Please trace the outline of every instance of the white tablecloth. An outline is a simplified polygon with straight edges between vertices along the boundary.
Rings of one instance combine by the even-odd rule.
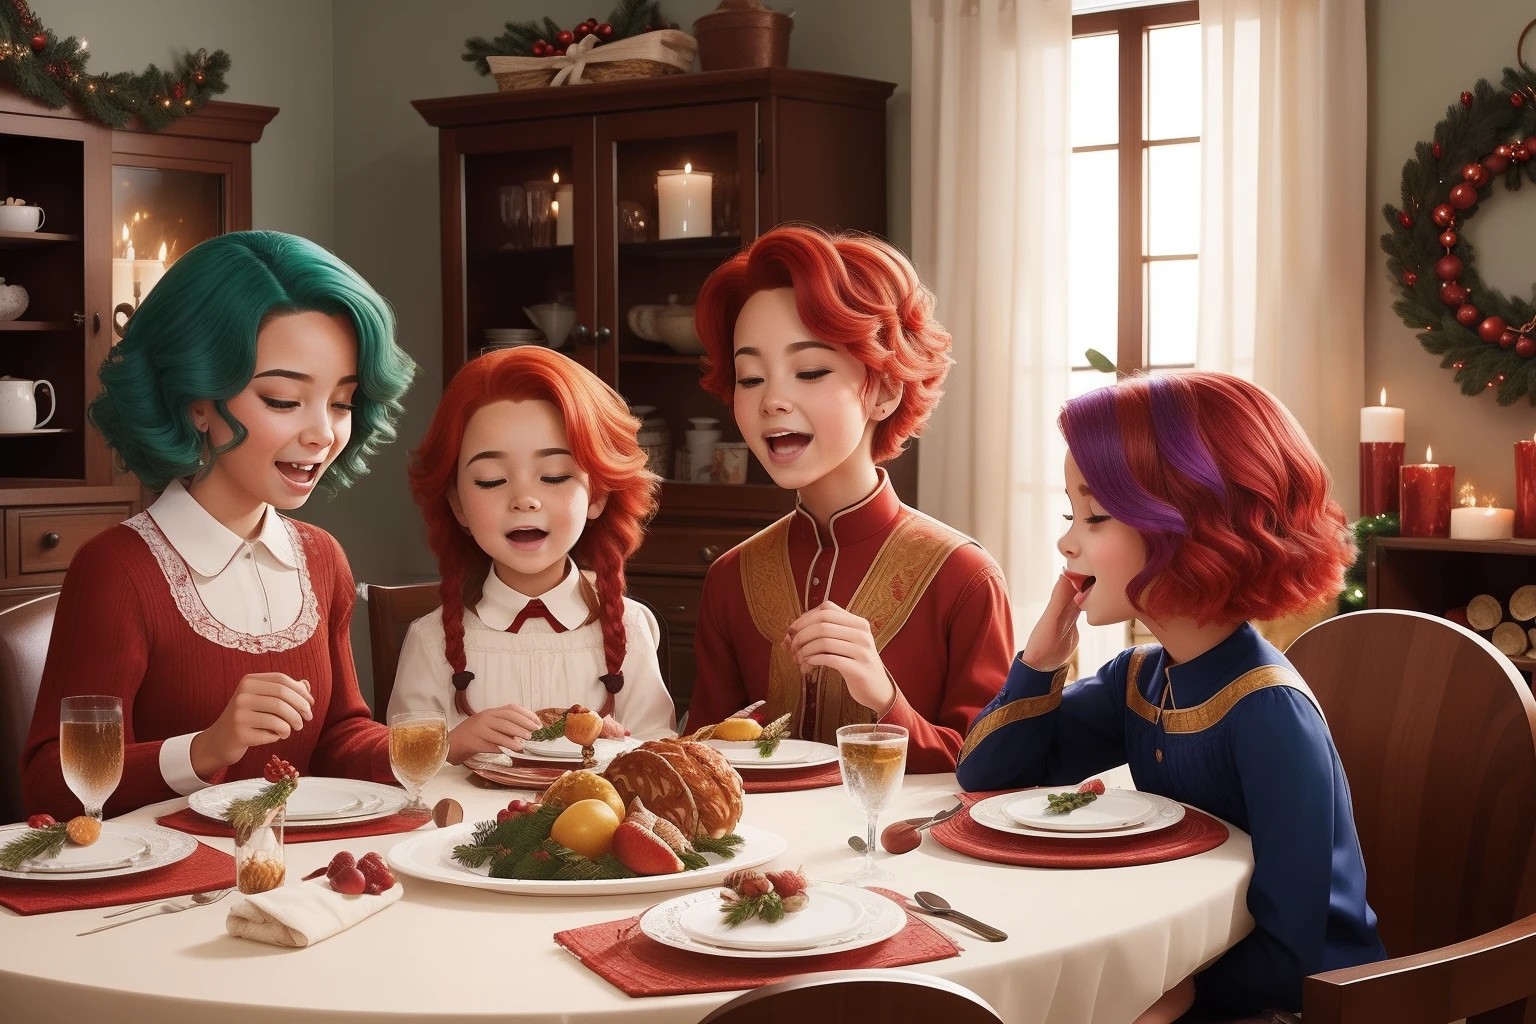
[[[72,911],[23,918],[0,908],[0,1020],[90,1020],[178,1022],[379,1021],[429,1018],[436,1022],[697,1022],[731,993],[633,999],[607,984],[551,940],[557,930],[631,916],[671,894],[578,898],[517,897],[403,877],[404,899],[360,925],[308,949],[289,950],[229,937],[223,923],[231,900],[78,938],[108,910]],[[990,943],[940,922],[965,950],[959,957],[911,968],[953,980],[986,998],[1009,1024],[1120,1024],[1131,1020],[1167,988],[1236,942],[1253,927],[1243,899],[1252,866],[1249,838],[1236,829],[1226,844],[1198,857],[1139,867],[1072,871],[1021,868],[985,863],[954,853],[927,837],[917,852],[880,858],[897,879],[887,886],[907,894],[925,888],[1009,934],[1008,942]],[[845,838],[863,831],[862,817],[841,788],[748,796],[744,822],[785,835],[791,849],[779,866],[803,864],[810,877],[839,881],[860,866]],[[462,769],[449,767],[427,787],[427,803],[452,795],[464,805],[469,821],[488,817],[516,793],[473,788]],[[885,820],[936,812],[954,803],[954,776],[911,776]],[[287,846],[289,885],[342,849],[385,852],[400,835]],[[147,821],[185,804],[182,799],[139,810],[122,820]],[[202,840],[230,852],[230,840]]]

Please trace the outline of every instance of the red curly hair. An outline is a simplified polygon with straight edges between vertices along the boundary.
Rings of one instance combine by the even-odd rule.
[[[446,656],[455,673],[456,703],[465,714],[470,714],[463,692],[473,674],[466,671],[463,622],[464,606],[477,603],[492,561],[456,519],[447,498],[457,485],[461,448],[466,425],[479,408],[498,401],[547,400],[561,412],[574,460],[588,476],[592,498],[607,497],[602,514],[587,524],[570,555],[580,569],[595,571],[598,616],[602,626],[609,705],[622,684],[622,666],[626,649],[623,610],[625,564],[641,544],[644,526],[656,510],[657,478],[649,472],[637,438],[639,424],[618,394],[578,363],[543,347],[527,346],[491,353],[469,361],[448,384],[422,444],[413,451],[408,483],[414,500],[423,510],[429,542],[439,562]]]
[[[1309,439],[1287,409],[1264,388],[1223,373],[1189,372],[1129,378],[1067,402],[1058,423],[1089,488],[1108,513],[1138,530],[1146,546],[1147,564],[1127,589],[1132,605],[1154,619],[1178,616],[1205,622],[1273,619],[1297,612],[1342,590],[1343,572],[1355,561],[1355,546],[1341,507],[1330,497],[1331,478]]]
[[[883,378],[904,388],[900,403],[890,416],[877,424],[873,437],[873,460],[880,464],[898,456],[909,439],[919,436],[942,393],[941,386],[951,364],[951,336],[932,316],[934,298],[905,257],[891,245],[872,236],[848,232],[832,234],[811,226],[783,225],[768,231],[712,273],[700,291],[695,309],[695,330],[706,348],[702,388],[730,406],[736,385],[733,365],[735,324],[744,305],[755,292],[783,287],[794,288],[798,317],[818,340],[843,345],[867,368],[866,388],[877,387]]]

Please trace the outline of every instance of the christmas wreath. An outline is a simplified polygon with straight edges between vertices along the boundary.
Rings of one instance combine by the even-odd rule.
[[[210,54],[203,50],[185,54],[176,69],[162,70],[152,64],[140,75],[123,72],[90,76],[85,69],[89,56],[85,42],[72,36],[59,38],[43,24],[24,0],[0,0],[0,78],[50,109],[59,109],[73,102],[88,118],[110,127],[123,128],[136,116],[144,127],[155,132],[200,109],[214,95],[228,90],[224,78],[231,65],[230,57],[222,49]]]
[[[1403,170],[1400,208],[1388,205],[1383,210],[1391,230],[1380,238],[1401,295],[1393,308],[1429,352],[1441,356],[1441,367],[1452,369],[1463,393],[1471,396],[1494,389],[1499,405],[1508,405],[1525,395],[1536,405],[1536,288],[1531,299],[1507,297],[1484,283],[1474,268],[1474,252],[1463,230],[1484,201],[1492,199],[1501,180],[1506,191],[1517,191],[1526,178],[1536,181],[1536,72],[1521,58],[1520,49],[1535,20],[1520,34],[1516,68],[1505,68],[1499,89],[1482,79],[1447,109],[1447,116],[1435,128],[1431,142],[1419,142]]]

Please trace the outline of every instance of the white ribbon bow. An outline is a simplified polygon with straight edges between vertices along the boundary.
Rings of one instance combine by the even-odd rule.
[[[578,84],[583,81],[583,72],[589,60],[589,53],[602,41],[594,34],[589,34],[566,50],[565,54],[553,58],[560,68],[551,83],[552,87],[567,83]],[[597,58],[600,60],[609,58]]]

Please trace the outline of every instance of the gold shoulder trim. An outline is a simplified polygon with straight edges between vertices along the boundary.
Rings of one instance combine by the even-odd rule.
[[[1158,648],[1154,645],[1143,645],[1135,648],[1132,652],[1127,668],[1127,680],[1126,684],[1127,704],[1132,711],[1147,721],[1155,724],[1158,720],[1159,709],[1146,700],[1139,688],[1139,676],[1145,659]]]
[[[1163,712],[1163,722],[1167,733],[1193,733],[1205,730],[1218,722],[1244,697],[1259,690],[1275,686],[1289,686],[1299,690],[1316,706],[1316,700],[1300,677],[1293,671],[1282,666],[1268,665],[1253,669],[1229,683],[1210,699],[1194,707],[1180,710],[1168,709]]]
[[[972,728],[960,752],[958,760],[963,760],[984,740],[994,732],[1009,724],[1045,714],[1059,706],[1068,671],[1066,666],[1062,666],[1053,675],[1050,691],[1045,695],[1015,700],[989,713]]]

